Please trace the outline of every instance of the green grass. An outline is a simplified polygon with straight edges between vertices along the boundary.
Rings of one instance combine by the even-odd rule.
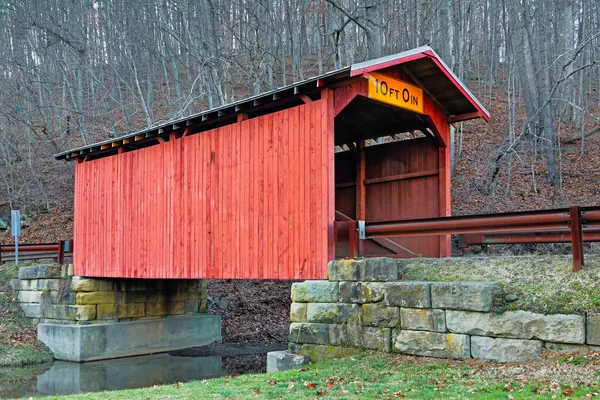
[[[540,399],[562,398],[566,396],[583,399],[587,394],[600,391],[598,384],[573,385],[546,380],[508,381],[503,379],[478,377],[475,369],[450,365],[441,361],[427,364],[421,363],[400,363],[392,356],[372,354],[360,356],[339,360],[331,360],[300,369],[271,374],[226,377],[180,384],[157,386],[141,389],[71,395],[69,399],[161,399],[165,398],[190,399],[307,399],[322,398],[359,399],[364,398],[385,399],[390,398],[447,399],[529,399],[533,397]]]
[[[18,276],[18,267],[13,264],[4,264],[0,266],[0,294],[0,314],[0,368],[5,367],[11,367],[48,362],[53,359],[52,353],[46,346],[35,338],[35,329],[32,325],[31,320],[25,317],[16,300],[16,295],[10,286],[10,280]]]
[[[497,283],[500,290],[495,296],[495,307],[496,311],[511,310],[524,310],[548,314],[564,313],[571,314],[600,313],[600,256],[594,255],[586,256],[586,265],[584,271],[577,273],[572,272],[571,256],[545,256],[473,258],[427,259],[413,259],[400,261],[402,275],[404,280],[447,281],[492,281]],[[507,293],[519,296],[517,301],[507,302],[503,299]]]

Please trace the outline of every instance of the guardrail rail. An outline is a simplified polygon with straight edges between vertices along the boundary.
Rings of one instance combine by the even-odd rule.
[[[418,219],[376,222],[362,221],[354,221],[336,222],[336,237],[350,242],[349,257],[361,256],[358,244],[360,240],[388,238],[457,234],[463,234],[463,245],[474,244],[487,240],[487,244],[506,243],[541,243],[568,242],[572,243],[573,271],[580,271],[584,264],[583,242],[600,241],[600,207],[590,207],[572,206],[568,208],[518,212]]]
[[[55,259],[58,264],[63,265],[65,262],[65,258],[72,258],[73,240],[67,241],[60,241],[56,243],[30,244],[19,244],[18,248],[19,256],[19,260],[30,261],[44,259]],[[15,261],[15,247],[14,243],[9,245],[0,245],[0,264]]]

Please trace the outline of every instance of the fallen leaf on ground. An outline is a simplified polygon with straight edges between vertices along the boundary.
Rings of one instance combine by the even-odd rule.
[[[306,381],[303,383],[304,387],[305,387],[309,389],[315,389],[317,385],[314,383],[307,381]]]

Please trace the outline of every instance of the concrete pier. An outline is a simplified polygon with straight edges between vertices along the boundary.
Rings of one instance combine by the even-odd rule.
[[[39,340],[45,343],[54,354],[55,359],[81,362],[156,353],[205,345],[221,339],[221,320],[218,315],[194,315],[170,316],[158,319],[154,319],[100,323],[87,325],[42,323],[38,325],[38,334]]]

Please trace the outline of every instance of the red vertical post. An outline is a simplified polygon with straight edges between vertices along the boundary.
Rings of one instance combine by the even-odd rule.
[[[65,243],[63,240],[59,240],[58,245],[57,259],[57,263],[60,265],[63,265],[64,263],[64,247]]]
[[[570,226],[572,246],[573,264],[573,272],[577,272],[581,271],[584,264],[583,241],[582,234],[581,206],[570,206]]]
[[[366,165],[365,144],[365,140],[360,140],[357,159],[356,182],[356,220],[366,220],[366,190],[364,182],[366,175]],[[365,244],[362,240],[358,242],[358,253],[355,255],[362,256],[365,254]]]
[[[451,216],[451,178],[450,155],[450,145],[449,145],[439,147],[439,216],[444,217]],[[451,235],[440,235],[440,257],[451,257]],[[443,133],[446,139],[446,143],[449,143],[449,126],[445,124]]]
[[[348,222],[348,226],[349,246],[349,251],[348,258],[356,258],[358,255],[358,249],[359,243],[358,232],[357,230],[358,226],[357,221],[353,220]]]

